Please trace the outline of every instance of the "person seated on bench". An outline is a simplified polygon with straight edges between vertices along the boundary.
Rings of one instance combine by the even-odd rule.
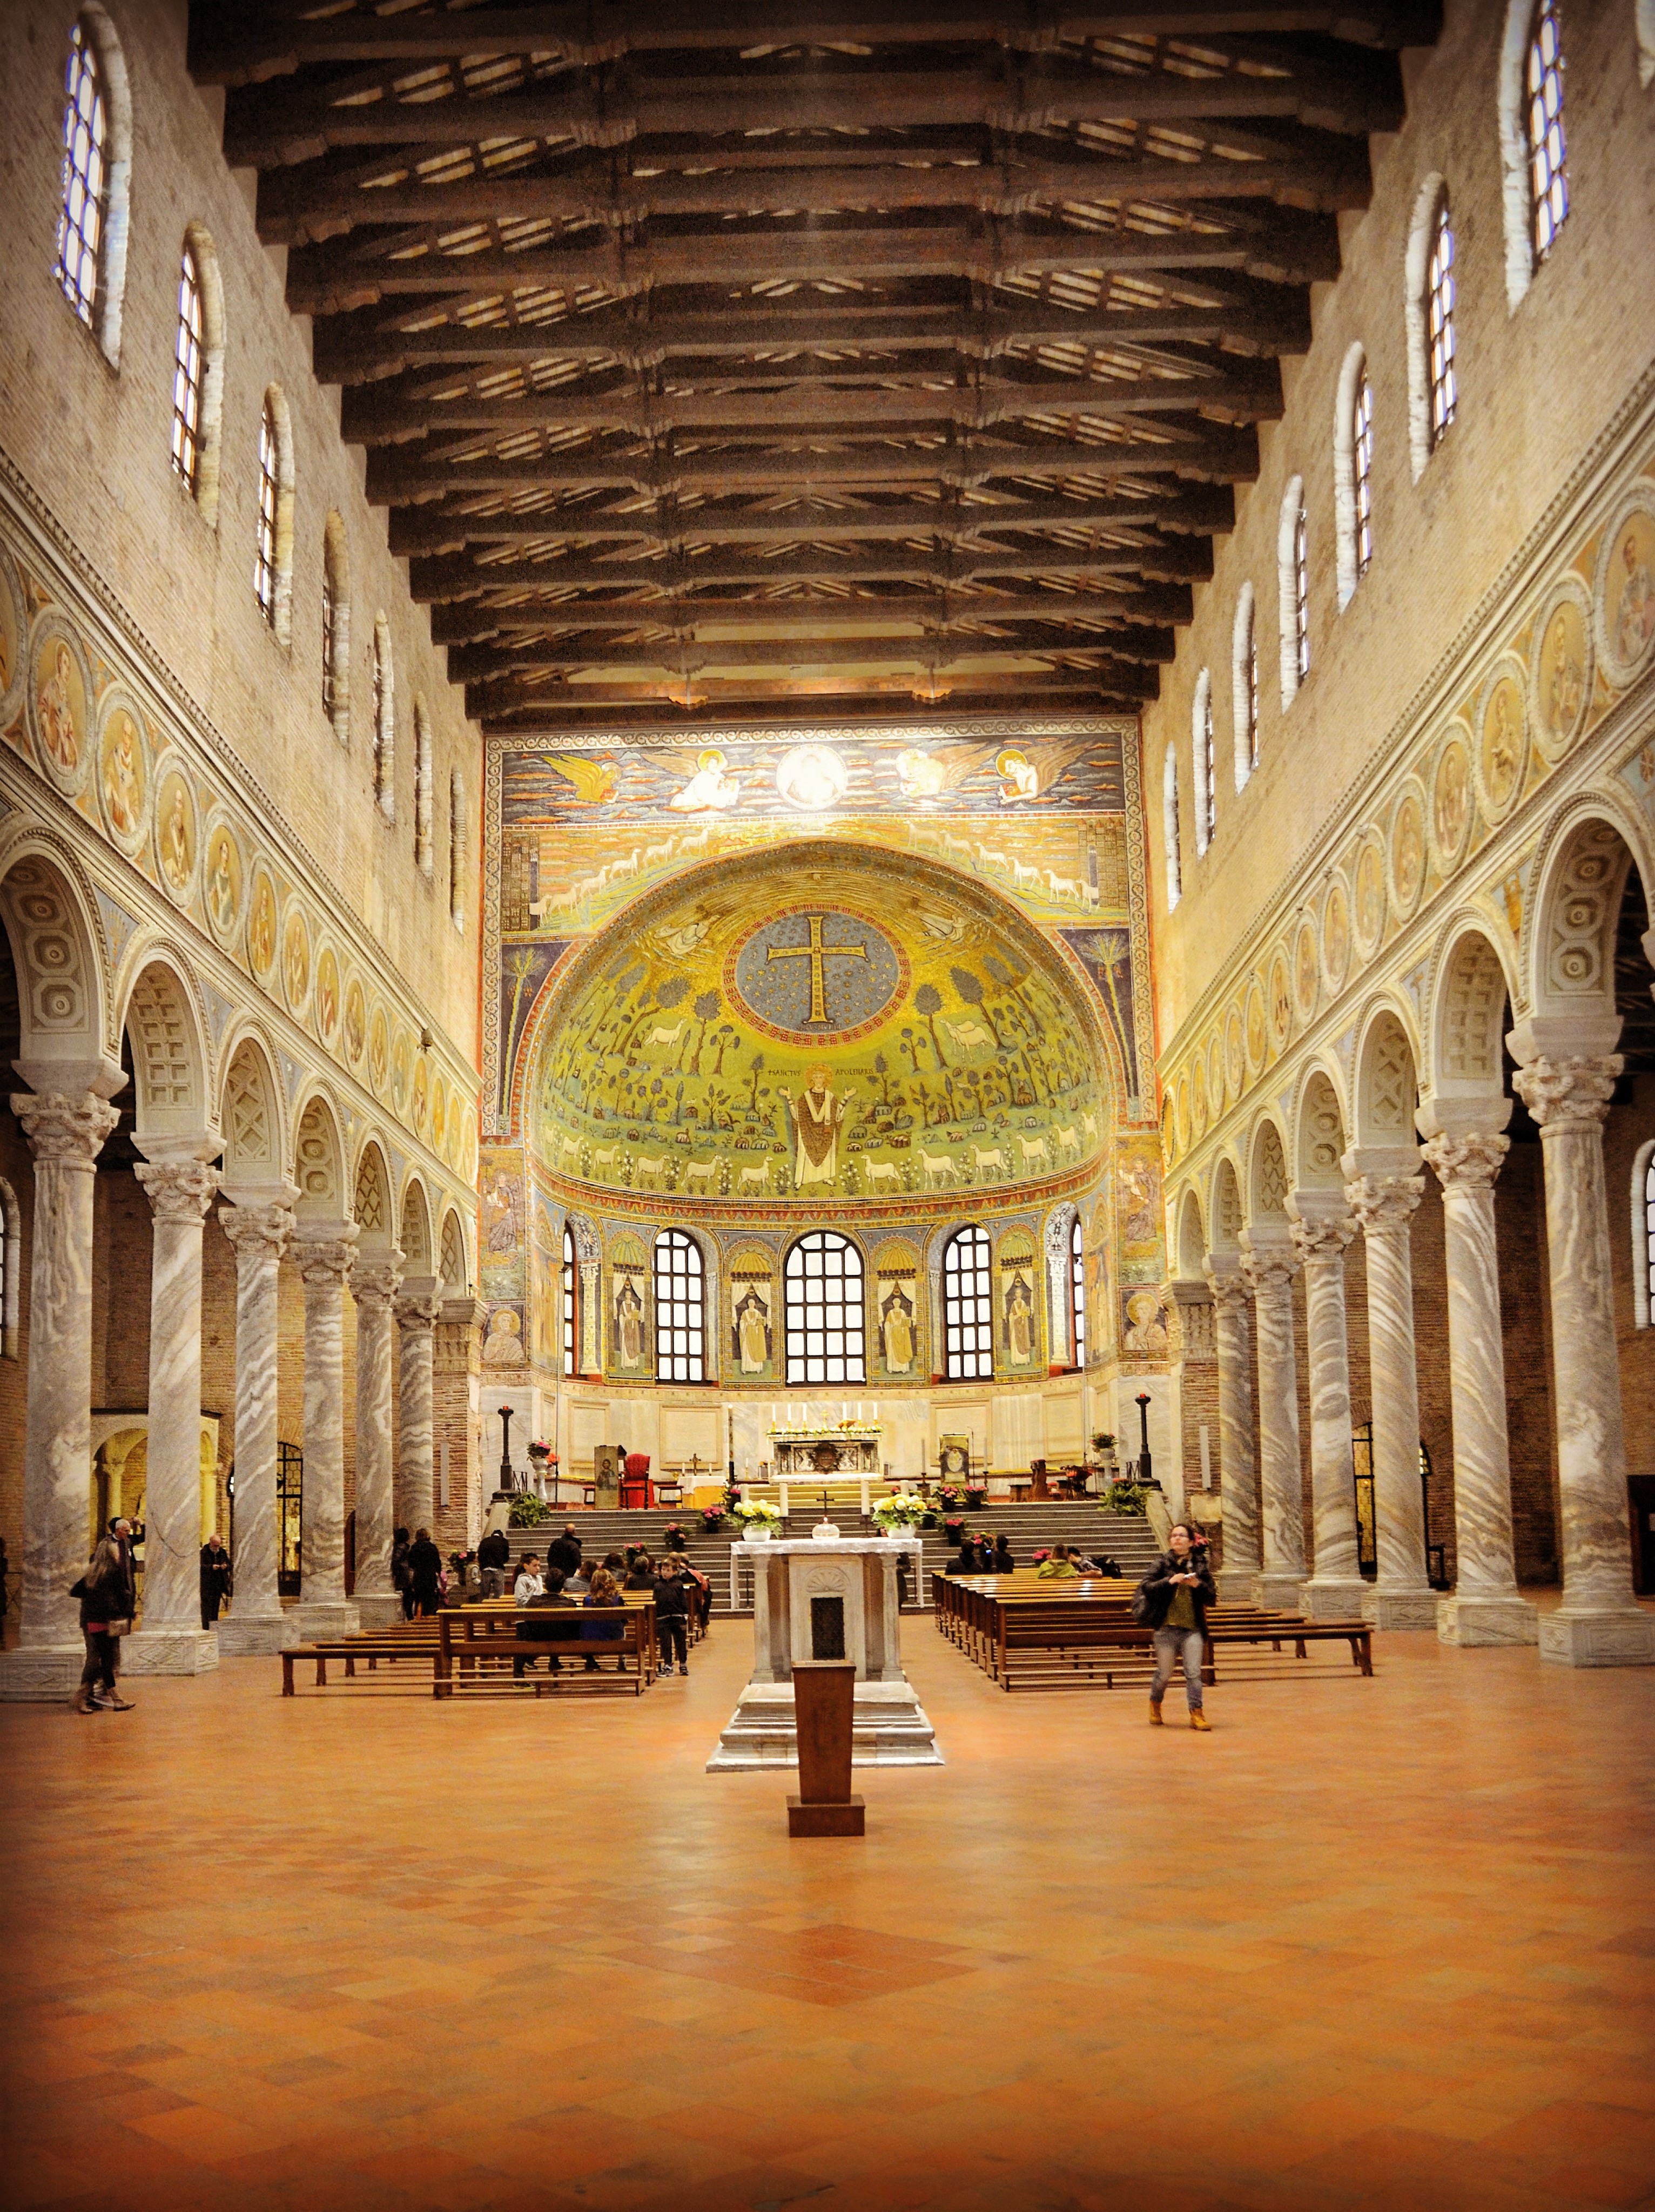
[[[661,1674],[672,1674],[675,1654],[678,1673],[687,1677],[687,1625],[691,1605],[699,1595],[698,1589],[682,1555],[672,1554],[662,1564],[661,1572],[653,1579],[658,1637],[662,1655]]]
[[[1077,1557],[1075,1562],[1082,1575],[1092,1575],[1106,1578],[1121,1578],[1122,1570],[1118,1563],[1110,1557],[1100,1553],[1094,1556]]]
[[[562,1633],[556,1624],[549,1624],[537,1617],[548,1609],[575,1609],[577,1601],[563,1595],[564,1576],[555,1567],[547,1568],[543,1592],[520,1602],[526,1616],[517,1623],[515,1633],[520,1641],[530,1643]],[[535,1662],[532,1657],[519,1656],[513,1660],[513,1676],[520,1680],[526,1670],[532,1670]],[[549,1657],[550,1672],[562,1672],[562,1659],[555,1653]]]
[[[956,1556],[948,1561],[942,1571],[950,1576],[973,1576],[982,1571],[977,1545],[975,1538],[962,1531]]]
[[[1079,1571],[1070,1556],[1070,1547],[1061,1542],[1053,1546],[1049,1557],[1037,1566],[1037,1579],[1077,1578]]]
[[[627,1571],[626,1562],[622,1552],[611,1550],[605,1555],[601,1563],[603,1569],[614,1577],[618,1588]]]
[[[613,1575],[606,1567],[593,1571],[590,1590],[582,1602],[586,1609],[617,1613],[624,1611],[624,1601]],[[618,1620],[590,1620],[581,1624],[582,1640],[590,1643],[618,1642],[624,1637],[624,1623]],[[599,1671],[599,1662],[596,1655],[588,1655],[585,1660],[586,1671]],[[619,1671],[625,1672],[625,1660],[624,1655],[617,1661]]]
[[[590,1572],[583,1562],[571,1573],[566,1574],[564,1587],[565,1595],[578,1602],[586,1597],[590,1589]]]
[[[1015,1571],[1015,1563],[1007,1536],[1003,1532],[993,1538],[993,1547],[986,1571],[997,1574],[1008,1574]]]
[[[514,1601],[520,1608],[528,1606],[532,1600],[543,1595],[545,1584],[540,1573],[538,1555],[528,1552],[520,1559],[514,1588]]]
[[[1134,1617],[1152,1628],[1156,1662],[1150,1692],[1150,1723],[1162,1726],[1161,1703],[1174,1663],[1183,1658],[1190,1728],[1204,1731],[1211,1728],[1204,1715],[1202,1673],[1207,1607],[1218,1602],[1207,1546],[1196,1547],[1192,1528],[1180,1522],[1169,1531],[1168,1547],[1139,1584]]]
[[[627,1590],[650,1590],[654,1588],[657,1579],[654,1568],[647,1549],[640,1549],[635,1555],[622,1586]]]

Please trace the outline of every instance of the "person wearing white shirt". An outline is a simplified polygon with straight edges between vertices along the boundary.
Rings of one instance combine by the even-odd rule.
[[[544,1582],[538,1571],[539,1562],[536,1554],[526,1554],[520,1562],[514,1592],[516,1605],[520,1607],[526,1607],[532,1600],[544,1595]]]

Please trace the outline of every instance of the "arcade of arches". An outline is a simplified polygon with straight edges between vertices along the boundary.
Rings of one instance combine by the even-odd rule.
[[[16,0],[5,12],[0,154],[0,1705],[36,1778],[125,1737],[210,1797],[188,1728],[228,1747],[260,1839],[310,1814],[421,1900],[450,1904],[455,1978],[395,1980],[396,2002],[506,2002],[475,1932],[523,1906],[554,1862],[580,1914],[627,1910],[633,1866],[665,1954],[702,1948],[764,2052],[801,1979],[885,2014],[962,2145],[1037,2110],[1002,2080],[1000,2117],[962,2110],[943,2030],[913,1993],[929,1979],[1002,1969],[1016,1988],[984,2054],[1026,2048],[1048,2135],[1067,2133],[1063,2057],[1007,1919],[1007,1868],[1065,1959],[1099,1957],[1098,1859],[1122,1929],[1168,1917],[1154,1855],[1219,1885],[1232,1849],[1273,1898],[1249,1937],[1251,1995],[1218,2006],[1238,2047],[1265,2018],[1271,2075],[1313,2075],[1300,2153],[1306,2203],[1485,2201],[1317,2172],[1373,1956],[1302,1936],[1305,1896],[1400,1925],[1437,1887],[1431,1852],[1646,1727],[1655,1688],[1655,30],[1643,0],[949,9],[940,0]],[[403,1620],[397,1532],[460,1559],[503,1488],[609,1536],[618,1445],[688,1517],[733,1478],[795,1512],[801,1469],[843,1519],[871,1492],[967,1468],[1025,1553],[1147,1452],[1150,1521],[1184,1515],[1214,1543],[1221,1602],[1374,1631],[1376,1674],[1348,1682],[1311,1662],[1213,1692],[1223,1731],[1256,1724],[1269,1752],[1161,1798],[1159,1738],[1129,1771],[1165,1827],[1122,1809],[1074,1747],[1120,1745],[1138,1694],[1033,1698],[970,1680],[917,1589],[903,1657],[970,1755],[944,1778],[903,1778],[930,1890],[808,1875],[691,1789],[739,1686],[726,1558],[699,1681],[654,1686],[636,1710],[528,1694],[480,1723],[331,1695],[265,1711],[284,1648]],[[1562,1825],[1529,1835],[1534,1987],[1595,1977],[1606,2050],[1652,1939],[1628,1823],[1573,1893]],[[131,1721],[66,1717],[87,1660],[76,1597],[89,1546],[119,1516],[140,1528]],[[729,2203],[859,2197],[794,2125],[794,2092],[850,2062],[819,2033]],[[1238,2202],[1292,2203],[1239,2074],[1204,2115]],[[351,2076],[384,2164],[361,2203],[437,2202],[390,2076]],[[1505,1861],[1468,1873],[1409,1976],[1471,1989],[1466,1933],[1506,1910]],[[283,1863],[312,1909],[333,2001],[391,2009],[392,1984],[319,1901],[314,1860]],[[683,1893],[758,1865],[779,1989]],[[717,2202],[727,2168],[585,2168],[614,2203]],[[18,2202],[105,2202],[119,2174],[53,2136]],[[459,1825],[446,1843],[382,1795],[399,1732],[425,1771],[465,1784],[418,1811]],[[240,1959],[228,1897],[265,1897],[269,1867],[220,1829],[234,1879],[198,1887],[223,1958]],[[1116,2203],[1094,2165],[1032,2148],[1037,2203]],[[593,2090],[596,2140],[664,2109],[633,2065]],[[934,2202],[935,2142],[890,2143],[891,2203]],[[51,1803],[98,1837],[106,1769],[75,1767]],[[1574,2203],[1511,2144],[1498,2184],[1537,2211]],[[490,1787],[537,1820],[557,1772],[542,1860],[516,1857]],[[1127,2065],[1124,2015],[1087,2013],[1086,2063]],[[174,2107],[144,2106],[167,2157],[213,2165]],[[1305,2058],[1302,2025],[1343,2006],[1342,2057]],[[204,1611],[201,1550],[229,1547],[223,1616]],[[1402,2065],[1415,1983],[1380,2021],[1386,2062]],[[451,2201],[543,2202],[497,2192],[479,2151]],[[630,1831],[605,1790],[648,1747]],[[520,2113],[505,2128],[526,2182],[549,2182]],[[136,2080],[213,2108],[202,2070]],[[628,2052],[689,2014],[638,2004]],[[1508,1982],[1482,2064],[1532,1993]],[[734,2090],[716,2124],[740,2133],[764,2085]],[[1162,2087],[1186,2057],[1157,2003]],[[966,1950],[923,1919],[957,1894]],[[490,2063],[509,2069],[511,2021],[490,2016]]]

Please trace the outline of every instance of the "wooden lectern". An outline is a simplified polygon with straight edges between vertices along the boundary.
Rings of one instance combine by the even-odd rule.
[[[852,1659],[794,1659],[792,1672],[796,1711],[800,1793],[788,1796],[788,1829],[791,1837],[860,1837],[865,1833],[865,1801],[851,1793],[853,1705],[857,1666]]]

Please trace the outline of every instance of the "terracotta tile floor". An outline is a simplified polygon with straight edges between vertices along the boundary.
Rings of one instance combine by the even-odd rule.
[[[722,1626],[694,1669],[636,1704],[436,1706],[415,1698],[280,1700],[275,1662],[237,1662],[203,1681],[139,1681],[130,1716],[10,1708],[0,1715],[7,1905],[0,1985],[8,2127],[0,2203],[87,2212],[326,2212],[437,2206],[458,2212],[722,2212],[793,2205],[1047,2212],[1344,2212],[1344,2208],[1655,2208],[1655,1672],[1571,1674],[1524,1652],[1452,1652],[1421,1636],[1379,1639],[1377,1674],[1220,1686],[1211,1736],[1147,1729],[1136,1693],[1006,1698],[922,1623],[909,1627],[908,1661],[949,1759],[946,1769],[865,1773],[866,1841],[788,1842],[782,1776],[706,1777],[702,1768],[746,1669],[745,1626]]]

